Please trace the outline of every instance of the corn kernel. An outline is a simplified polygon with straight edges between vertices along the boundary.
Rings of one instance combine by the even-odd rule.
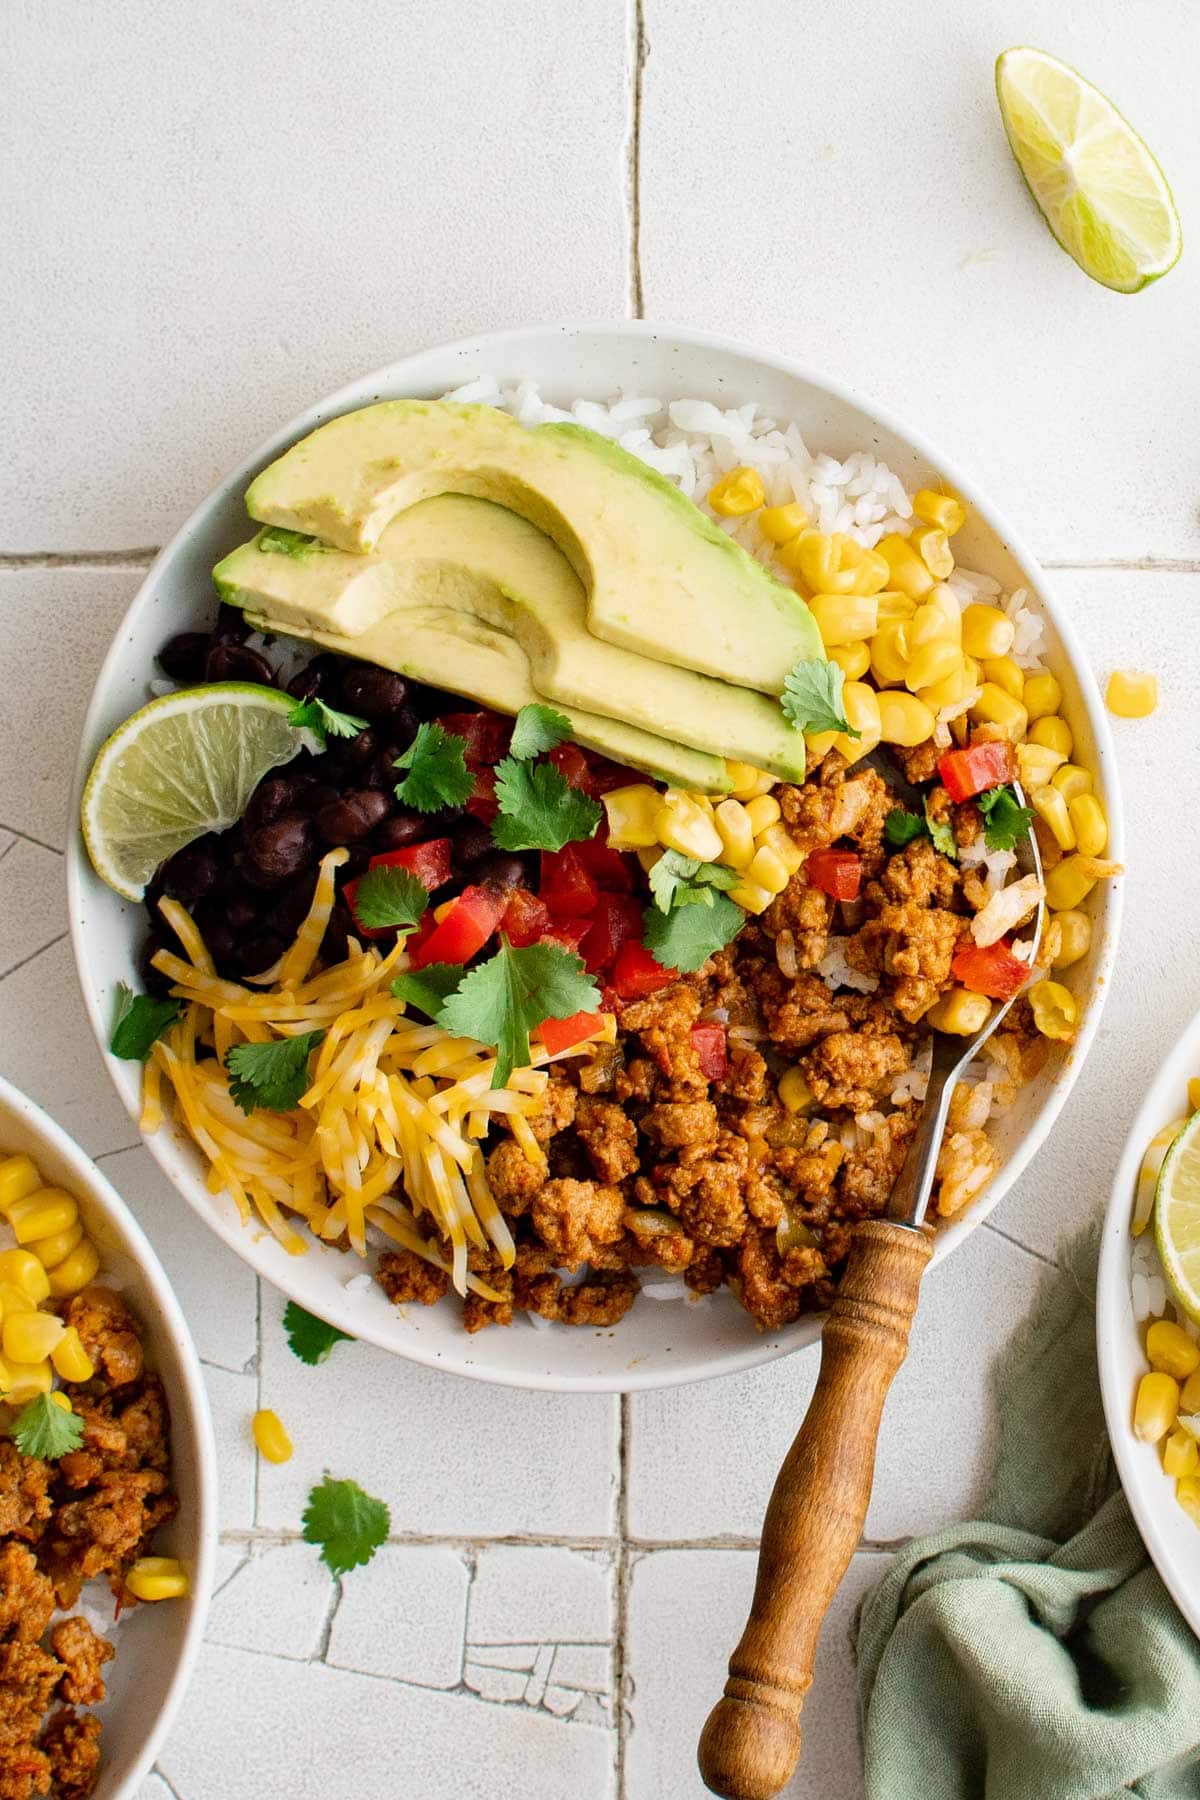
[[[1044,882],[1047,906],[1053,911],[1075,910],[1096,884],[1096,877],[1089,875],[1077,855],[1072,855],[1046,872]]]
[[[781,819],[780,805],[773,795],[760,795],[746,803],[746,812],[755,838]]]
[[[781,893],[788,883],[789,873],[781,858],[768,846],[763,845],[758,848],[746,874],[747,881],[764,888],[773,895]]]
[[[878,626],[877,602],[874,598],[854,595],[816,594],[808,603],[825,645],[836,646],[868,639],[874,634]]]
[[[1042,1035],[1052,1039],[1066,1041],[1072,1037],[1078,1016],[1078,1004],[1069,990],[1060,983],[1044,979],[1033,984],[1026,992],[1033,1015],[1035,1026]]]
[[[962,504],[951,495],[923,488],[913,496],[913,511],[918,518],[927,523],[936,526],[949,536],[960,530],[965,522],[966,514]]]
[[[705,862],[717,860],[721,854],[722,842],[712,817],[685,793],[675,789],[668,789],[656,812],[656,832],[660,842],[683,855]]]
[[[949,545],[947,534],[937,526],[927,523],[914,528],[910,535],[910,542],[936,580],[945,581],[954,570],[954,557]]]
[[[44,1265],[31,1250],[17,1249],[0,1252],[0,1281],[11,1282],[23,1291],[35,1307],[49,1297],[49,1285]]]
[[[1023,701],[1031,720],[1057,714],[1061,706],[1062,698],[1062,686],[1053,675],[1047,672],[1039,672],[1027,675],[1024,686]]]
[[[1076,838],[1069,814],[1067,803],[1059,791],[1050,786],[1040,786],[1032,789],[1029,796],[1030,803],[1037,815],[1044,820],[1059,847],[1066,852],[1076,848]]]
[[[788,1068],[779,1079],[777,1086],[778,1097],[788,1111],[794,1113],[799,1112],[814,1104],[815,1096],[807,1080],[799,1068],[794,1066]]]
[[[879,708],[879,697],[873,688],[863,682],[850,682],[845,684],[842,697],[843,711],[848,723],[859,734],[856,738],[846,731],[834,734],[831,748],[837,749],[849,766],[878,746],[881,735],[881,718]]]
[[[784,824],[778,823],[769,827],[761,836],[760,847],[765,846],[771,849],[782,861],[790,876],[798,871],[805,861],[805,853],[796,842]]]
[[[1194,1077],[1188,1080],[1187,1089],[1189,1106],[1192,1111],[1200,1110],[1200,1078]]]
[[[963,656],[957,669],[944,679],[917,690],[918,696],[936,713],[945,707],[958,706],[980,686],[979,666],[973,657]]]
[[[1076,796],[1067,803],[1078,847],[1082,853],[1093,856],[1101,856],[1108,844],[1108,823],[1104,809],[1097,797],[1090,792]]]
[[[1133,1424],[1134,1435],[1142,1442],[1156,1443],[1172,1428],[1179,1409],[1180,1392],[1178,1383],[1166,1373],[1152,1372],[1142,1376],[1136,1391]]]
[[[917,601],[902,592],[891,590],[885,590],[875,596],[880,624],[899,621],[904,622],[912,619],[917,609]]]
[[[1003,688],[988,679],[982,686],[979,697],[969,711],[969,716],[977,723],[991,723],[1000,726],[1008,740],[1016,743],[1024,736],[1028,721],[1027,709]]]
[[[25,1289],[9,1281],[2,1281],[0,1285],[0,1320],[14,1314],[36,1310],[36,1304],[29,1296]]]
[[[857,680],[866,673],[870,665],[870,648],[863,640],[848,644],[829,646],[828,659],[840,666],[847,681]]]
[[[1091,792],[1093,784],[1090,772],[1077,765],[1066,763],[1057,769],[1052,778],[1052,783],[1063,795],[1068,802],[1080,794]]]
[[[1073,735],[1070,727],[1062,717],[1057,715],[1046,715],[1035,719],[1029,730],[1029,740],[1059,753],[1064,761],[1070,757],[1073,749]]]
[[[50,1400],[62,1411],[70,1414],[74,1411],[69,1398],[62,1390],[55,1390],[50,1393]]]
[[[22,1363],[37,1363],[49,1357],[64,1335],[65,1327],[58,1317],[49,1312],[32,1311],[4,1317],[2,1331],[2,1350],[6,1361]]]
[[[4,1398],[11,1404],[21,1406],[52,1390],[54,1377],[50,1361],[27,1363],[7,1362],[7,1387]]]
[[[31,1158],[24,1154],[8,1157],[0,1161],[0,1213],[6,1214],[12,1204],[39,1189],[42,1185],[40,1173]]]
[[[887,584],[888,566],[883,556],[867,549],[856,540],[843,533],[826,534],[813,530],[806,530],[779,548],[778,557],[783,566],[802,580],[811,593],[868,596],[878,592]]]
[[[944,994],[925,1014],[925,1018],[935,1029],[952,1035],[972,1036],[983,1027],[991,1014],[991,1001],[985,996],[960,988],[955,988]]]
[[[801,533],[809,525],[809,517],[803,507],[794,502],[778,506],[764,507],[759,516],[758,523],[763,535],[773,544],[782,545]]]
[[[73,1325],[65,1328],[62,1336],[50,1352],[50,1357],[56,1372],[65,1381],[76,1383],[89,1381],[94,1373],[94,1365],[83,1345],[77,1330]]]
[[[883,537],[875,549],[886,563],[889,571],[888,584],[914,600],[918,600],[931,591],[935,579],[907,538],[896,532]]]
[[[977,659],[1004,658],[1011,649],[1015,636],[1015,626],[1001,608],[981,603],[969,604],[963,614],[963,647]]]
[[[754,914],[761,914],[771,903],[775,896],[767,889],[743,877],[741,881],[728,891],[730,899],[745,910]]]
[[[93,1281],[99,1269],[100,1260],[97,1250],[87,1237],[54,1268],[48,1271],[51,1293],[55,1297],[65,1297],[80,1291]]]
[[[961,677],[964,665],[961,651],[956,644],[947,639],[939,639],[914,649],[905,676],[905,686],[914,693],[955,677]]]
[[[740,870],[748,867],[754,853],[754,832],[745,805],[738,800],[728,799],[720,803],[715,810],[713,818],[722,842],[722,852],[719,860],[732,868]]]
[[[930,605],[941,618],[940,635],[948,636],[962,649],[962,610],[954,591],[944,583],[939,583],[933,590],[924,604]]]
[[[911,694],[888,690],[878,694],[881,741],[911,748],[926,741],[932,735],[935,725],[934,714],[927,705]]]
[[[31,1241],[28,1248],[39,1260],[46,1269],[52,1268],[64,1259],[67,1254],[77,1246],[83,1236],[82,1222],[77,1219],[73,1226],[47,1237]]]
[[[1146,1335],[1146,1355],[1152,1369],[1171,1376],[1182,1384],[1200,1365],[1200,1346],[1175,1322],[1164,1318],[1151,1322]]]
[[[727,517],[742,516],[762,507],[765,500],[765,491],[761,477],[755,469],[747,466],[739,466],[730,471],[709,490],[707,501],[714,512]]]
[[[1016,745],[1019,779],[1027,790],[1051,784],[1053,776],[1061,765],[1061,756],[1059,752],[1040,744],[1031,743],[1027,740]]]
[[[657,842],[656,823],[661,797],[658,791],[648,784],[639,783],[613,790],[603,796],[608,828],[608,841],[611,847],[620,850],[654,846]]]
[[[1025,677],[1020,667],[1010,655],[1005,654],[998,657],[983,659],[983,673],[987,681],[1001,688],[1016,700],[1020,701],[1023,696]]]
[[[731,784],[730,794],[732,798],[745,801],[768,792],[776,785],[777,777],[744,762],[728,761],[726,767]]]
[[[8,1207],[8,1219],[19,1244],[24,1245],[39,1238],[67,1229],[78,1218],[78,1206],[74,1198],[63,1189],[43,1187],[23,1197]]]
[[[276,1464],[287,1462],[293,1454],[293,1444],[277,1414],[271,1409],[261,1409],[252,1416],[252,1433],[259,1453],[269,1462]]]
[[[878,681],[883,684],[904,682],[910,656],[909,622],[896,620],[881,626],[871,641],[870,648],[871,668]]]
[[[1086,955],[1090,947],[1092,932],[1092,922],[1088,915],[1078,910],[1069,909],[1055,913],[1053,922],[1060,926],[1059,945],[1051,960],[1052,966],[1057,969],[1070,967]]]
[[[1169,1434],[1162,1445],[1162,1460],[1164,1471],[1169,1477],[1180,1478],[1194,1475],[1200,1468],[1200,1448],[1195,1439],[1182,1429],[1176,1429]]]
[[[1106,706],[1116,716],[1133,719],[1149,716],[1156,708],[1158,700],[1157,681],[1155,675],[1128,671],[1114,671],[1109,680],[1106,691]]]
[[[1200,1525],[1200,1476],[1188,1476],[1176,1481],[1176,1498],[1179,1505],[1197,1525]]]
[[[137,1599],[146,1603],[185,1597],[189,1591],[189,1579],[183,1567],[176,1559],[160,1557],[145,1557],[137,1560],[125,1574],[125,1587]]]
[[[1181,1413],[1190,1415],[1200,1411],[1200,1368],[1184,1381],[1181,1393],[1179,1409]]]

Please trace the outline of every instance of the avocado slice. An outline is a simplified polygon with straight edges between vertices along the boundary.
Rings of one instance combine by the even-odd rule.
[[[775,701],[694,671],[655,661],[593,637],[587,629],[586,596],[570,565],[545,535],[519,516],[491,502],[446,494],[416,505],[395,516],[373,553],[351,554],[273,528],[235,550],[213,574],[223,599],[273,621],[277,629],[330,630],[353,642],[357,655],[392,666],[406,651],[406,622],[413,608],[451,607],[517,639],[527,657],[530,677],[539,694],[559,705],[585,708],[716,756],[737,758],[788,779],[804,780],[806,742]]]
[[[824,655],[819,634],[804,602],[746,553],[667,480],[607,439],[575,424],[548,424],[529,431],[493,407],[399,399],[381,402],[326,422],[267,467],[248,488],[246,502],[251,519],[307,533],[348,552],[373,551],[397,513],[437,494],[458,493],[489,499],[517,513],[553,539],[584,586],[591,634],[645,656],[778,696],[795,662]]]

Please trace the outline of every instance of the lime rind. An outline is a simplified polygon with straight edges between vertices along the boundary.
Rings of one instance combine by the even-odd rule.
[[[1155,1198],[1155,1236],[1164,1274],[1176,1302],[1188,1317],[1200,1325],[1200,1112],[1190,1118],[1173,1141],[1160,1169]]]

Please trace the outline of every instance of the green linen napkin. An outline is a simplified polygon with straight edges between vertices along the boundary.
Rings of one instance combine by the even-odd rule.
[[[1017,1332],[996,1365],[994,1386],[999,1438],[995,1473],[983,1520],[950,1527],[908,1545],[861,1605],[854,1629],[868,1800],[1107,1800],[1131,1792],[1148,1800],[1196,1800],[1200,1795],[1200,1646],[1175,1607],[1147,1555],[1115,1476],[1102,1413],[1094,1341],[1094,1303],[1098,1234],[1091,1230],[1067,1249],[1063,1270],[1049,1272],[1033,1315]]]

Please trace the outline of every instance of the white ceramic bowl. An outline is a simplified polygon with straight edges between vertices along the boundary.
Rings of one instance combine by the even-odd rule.
[[[148,1361],[162,1378],[170,1411],[172,1478],[181,1505],[175,1519],[158,1534],[155,1547],[185,1563],[192,1588],[185,1601],[138,1607],[124,1617],[115,1640],[117,1655],[106,1671],[108,1697],[98,1713],[103,1722],[102,1765],[93,1800],[132,1800],[153,1762],[182,1698],[202,1637],[211,1592],[217,1533],[217,1490],[215,1448],[202,1373],[184,1318],[156,1254],[119,1195],[82,1150],[37,1106],[7,1082],[0,1079],[0,1154],[27,1153],[50,1183],[64,1187],[77,1198],[85,1227],[101,1253],[103,1274],[112,1275],[143,1327]]]
[[[971,504],[972,518],[955,543],[964,565],[988,571],[1010,588],[1027,585],[1041,597],[1050,619],[1050,650],[1081,759],[1094,771],[1111,820],[1111,855],[1122,855],[1122,822],[1112,742],[1099,696],[1076,639],[1029,550],[960,472],[913,433],[838,385],[785,360],[694,331],[626,322],[517,330],[426,351],[354,383],[295,419],[221,483],[158,558],[131,606],[100,674],[83,735],[75,799],[99,742],[145,699],[155,653],[167,637],[210,613],[212,564],[247,533],[243,494],[251,476],[295,440],[332,416],[389,396],[437,397],[481,372],[538,382],[551,400],[610,397],[619,389],[668,397],[700,395],[725,405],[754,401],[778,418],[798,420],[811,447],[842,455],[867,446],[887,461],[911,489],[946,480]],[[499,1383],[551,1389],[601,1391],[655,1387],[749,1368],[810,1342],[819,1334],[819,1320],[807,1318],[780,1333],[761,1335],[727,1292],[699,1305],[639,1300],[614,1331],[537,1331],[525,1324],[467,1337],[453,1307],[393,1309],[381,1291],[345,1293],[354,1265],[330,1249],[291,1259],[267,1233],[244,1230],[231,1203],[209,1194],[194,1150],[165,1128],[147,1142],[153,1154],[184,1197],[243,1258],[302,1305],[357,1336],[424,1363]],[[1025,1091],[997,1133],[1005,1165],[982,1201],[940,1235],[937,1256],[946,1256],[1001,1199],[1035,1153],[1063,1104],[1099,1022],[1121,910],[1120,886],[1109,882],[1096,892],[1094,948],[1071,979],[1088,1005],[1075,1047]],[[68,855],[71,929],[85,1000],[101,1047],[107,1043],[117,981],[136,982],[134,958],[143,916],[97,882],[77,837]],[[131,1115],[137,1116],[139,1069],[110,1059],[110,1072]]]
[[[1147,1146],[1158,1131],[1187,1112],[1187,1081],[1200,1073],[1200,1017],[1196,1015],[1163,1062],[1134,1121],[1116,1174],[1106,1216],[1098,1270],[1096,1311],[1098,1362],[1106,1421],[1120,1477],[1140,1532],[1160,1575],[1194,1632],[1200,1635],[1200,1529],[1174,1501],[1174,1484],[1162,1470],[1158,1446],[1142,1443],[1132,1435],[1132,1414],[1136,1383],[1147,1368],[1143,1345],[1144,1329],[1134,1317],[1131,1288],[1131,1215],[1138,1172]]]

